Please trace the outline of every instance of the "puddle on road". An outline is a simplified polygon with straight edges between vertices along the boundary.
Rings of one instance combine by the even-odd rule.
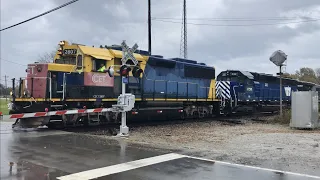
[[[48,180],[52,178],[53,177],[57,177],[62,176],[67,174],[67,173],[54,169],[41,166],[42,165],[37,165],[27,161],[21,161],[12,164],[11,169],[10,168],[10,164],[7,164],[6,172],[4,168],[1,171],[1,179],[6,180],[6,179],[10,180],[19,179],[33,180],[35,179],[44,180]]]

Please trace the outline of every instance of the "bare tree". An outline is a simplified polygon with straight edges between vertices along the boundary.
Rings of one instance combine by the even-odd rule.
[[[38,62],[43,63],[49,63],[53,62],[55,56],[57,51],[59,48],[59,46],[56,46],[55,50],[54,50],[50,52],[43,53],[42,55],[39,55]],[[68,41],[70,45],[71,43],[72,45],[72,41]]]
[[[320,85],[320,68],[316,68],[315,71],[318,85],[319,83]]]
[[[55,51],[44,53],[44,54],[39,56],[38,61],[38,62],[43,63],[49,63],[53,62],[54,58],[56,54],[56,49]]]

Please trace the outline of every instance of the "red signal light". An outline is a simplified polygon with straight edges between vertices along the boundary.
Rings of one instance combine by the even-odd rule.
[[[128,76],[129,75],[129,71],[131,71],[131,68],[125,65],[122,65],[120,68],[120,75],[123,76]]]
[[[126,76],[128,74],[127,69],[123,69],[123,71],[121,71],[121,75],[124,76]]]

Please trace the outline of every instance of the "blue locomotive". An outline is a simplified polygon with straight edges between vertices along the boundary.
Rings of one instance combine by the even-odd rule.
[[[234,70],[226,70],[228,71],[223,71],[217,76],[216,87],[216,94],[219,99],[221,99],[221,103],[220,107],[225,112],[231,112],[264,111],[270,111],[272,112],[277,110],[280,99],[280,79],[279,77],[268,74],[253,72]],[[291,91],[316,91],[320,92],[320,86],[309,82],[304,82],[292,79],[286,78],[282,78],[282,82],[283,86],[282,91],[282,98],[284,106],[290,105],[291,101]]]

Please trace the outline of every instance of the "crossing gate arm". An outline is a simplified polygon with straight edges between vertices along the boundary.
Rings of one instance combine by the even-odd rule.
[[[115,106],[114,104],[112,108],[103,108],[87,109],[67,110],[52,111],[44,112],[26,113],[16,114],[6,115],[2,116],[0,111],[0,119],[6,118],[10,119],[14,119],[18,118],[19,119],[37,117],[41,117],[59,115],[75,114],[90,113],[112,112],[126,112],[131,111],[134,106],[135,100],[135,96],[131,94],[124,94],[126,95],[121,95],[118,97],[118,101],[116,105]]]
[[[37,117],[41,117],[59,115],[77,114],[84,113],[96,113],[113,111],[113,109],[111,108],[97,108],[95,109],[87,109],[69,110],[51,111],[47,112],[43,112],[27,113],[15,114],[7,115],[3,115],[3,118],[14,119],[18,118],[19,119]]]

